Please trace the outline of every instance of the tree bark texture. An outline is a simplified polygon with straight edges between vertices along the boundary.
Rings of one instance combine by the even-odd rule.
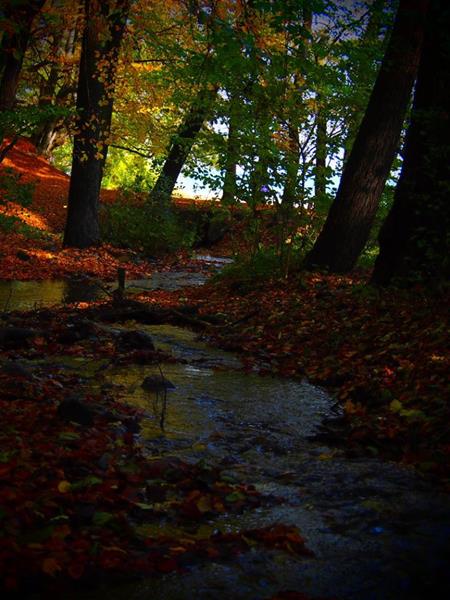
[[[337,193],[324,226],[313,248],[305,262],[306,268],[325,268],[332,272],[348,272],[353,268],[367,241],[382,192],[396,153],[404,120],[419,62],[424,32],[424,27],[428,6],[428,0],[400,0],[399,6],[390,40],[365,114],[344,170]]]
[[[83,36],[77,94],[78,130],[74,137],[71,179],[69,188],[68,211],[64,240],[64,246],[83,248],[98,244],[100,240],[98,217],[99,196],[104,165],[106,159],[112,114],[114,87],[117,61],[130,4],[130,0],[112,0],[108,2],[97,0],[85,0],[85,26]]]
[[[380,252],[376,262],[372,280],[375,284],[386,285],[396,280],[402,283],[444,281],[450,276],[450,250],[449,246],[450,226],[449,192],[450,186],[450,57],[448,50],[450,39],[450,9],[441,1],[435,1],[432,5],[417,82],[412,116],[406,139],[402,171],[395,193],[393,206],[380,231]]]
[[[202,87],[196,98],[179,127],[177,132],[173,138],[162,170],[149,196],[149,200],[164,209],[169,206],[171,197],[179,175],[194,144],[198,134],[211,109],[213,103],[217,95],[217,88],[208,88]]]
[[[354,73],[353,82],[353,86],[356,92],[347,121],[347,136],[345,141],[344,158],[344,162],[346,162],[355,139],[370,93],[370,89],[375,76],[373,60],[370,64],[360,59],[353,62]],[[388,0],[374,0],[370,6],[370,16],[365,30],[360,41],[362,47],[372,46],[380,36],[380,31],[382,23],[381,17],[383,8],[386,4]]]

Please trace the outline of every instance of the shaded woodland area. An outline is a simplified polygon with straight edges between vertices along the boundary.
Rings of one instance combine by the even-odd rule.
[[[122,400],[103,374],[123,366],[150,365],[164,383],[164,367],[184,360],[154,344],[145,326],[188,327],[212,345],[238,354],[242,371],[321,386],[334,398],[339,416],[322,425],[324,442],[334,448],[320,459],[392,461],[422,481],[427,492],[449,493],[448,323],[450,151],[450,8],[440,0],[3,0],[0,11],[0,352],[1,407],[6,424],[0,437],[0,566],[3,590],[14,597],[34,593],[65,598],[68,582],[81,591],[137,577],[163,577],[202,562],[228,561],[259,546],[305,558],[313,555],[296,526],[289,523],[193,536],[192,524],[275,505],[277,500],[245,480],[228,478],[226,463],[214,463],[203,440],[200,462],[169,455],[164,443],[150,461],[138,433],[148,415]],[[77,301],[66,296],[24,312],[13,300],[17,282],[46,283],[98,291]],[[418,593],[377,597],[431,598],[446,581],[424,574]],[[320,599],[323,593],[274,587],[263,598]],[[147,287],[153,276],[180,275],[187,282],[179,287]],[[60,366],[59,357],[86,364],[87,379]],[[167,389],[146,378],[157,400],[166,410]],[[174,523],[181,529],[155,534],[149,523]],[[133,293],[126,290],[123,278],[138,282]],[[165,437],[163,412],[158,418]]]

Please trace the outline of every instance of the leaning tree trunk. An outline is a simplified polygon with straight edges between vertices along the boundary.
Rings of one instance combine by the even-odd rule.
[[[361,121],[364,114],[364,110],[368,100],[375,75],[375,61],[373,60],[368,64],[360,59],[352,62],[355,73],[352,83],[356,93],[352,102],[347,120],[347,134],[344,145],[344,163],[346,162],[355,139]],[[370,14],[367,26],[359,42],[362,47],[372,47],[379,39],[382,22],[382,15],[383,9],[387,3],[387,0],[374,0],[369,7]]]
[[[64,240],[64,246],[84,248],[99,243],[100,237],[98,218],[99,197],[104,165],[106,159],[112,114],[114,86],[118,56],[131,0],[112,0],[108,2],[97,0],[85,0],[85,27],[83,35],[77,95],[78,129],[74,139],[71,179],[69,188],[68,211]]]
[[[217,95],[217,87],[207,88],[203,87],[199,92],[184,120],[179,127],[177,132],[172,140],[163,168],[153,188],[150,193],[149,200],[164,209],[169,206],[172,193],[179,175],[184,165],[199,132],[211,109],[211,107]]]
[[[423,38],[425,20],[428,7],[428,0],[401,0],[389,43],[367,109],[343,172],[338,191],[320,235],[305,262],[306,268],[325,268],[333,272],[346,272],[352,269],[367,241],[383,189],[396,153],[405,116],[417,70]]]
[[[450,182],[450,57],[448,51],[450,24],[450,10],[439,0],[433,3],[418,76],[412,116],[406,139],[402,171],[395,193],[393,206],[380,231],[380,252],[375,264],[372,282],[379,285],[386,285],[395,280],[403,283],[439,281],[446,281],[450,274],[450,215],[448,197]]]

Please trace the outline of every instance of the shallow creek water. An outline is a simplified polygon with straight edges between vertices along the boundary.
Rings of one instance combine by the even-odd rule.
[[[254,484],[261,492],[274,494],[284,499],[280,505],[261,508],[239,515],[222,515],[210,521],[204,530],[206,534],[216,530],[231,531],[280,523],[297,525],[314,554],[313,558],[298,558],[275,551],[256,549],[237,558],[234,563],[211,563],[191,568],[188,572],[85,594],[85,598],[182,600],[193,599],[264,599],[281,590],[298,590],[313,596],[357,600],[421,599],[448,596],[443,586],[450,590],[447,569],[449,557],[450,509],[447,496],[435,492],[411,470],[372,458],[349,459],[336,449],[325,447],[313,439],[322,421],[337,414],[331,396],[305,382],[261,376],[239,370],[240,364],[235,356],[209,347],[189,331],[171,326],[142,326],[153,337],[158,348],[169,350],[184,363],[162,364],[163,374],[176,388],[167,392],[167,409],[164,432],[160,427],[161,399],[140,387],[144,377],[160,373],[155,367],[139,366],[107,369],[96,385],[115,386],[125,401],[146,410],[141,440],[148,455],[171,454],[187,460],[227,461],[229,475],[239,481]],[[437,596],[438,583],[442,589]]]

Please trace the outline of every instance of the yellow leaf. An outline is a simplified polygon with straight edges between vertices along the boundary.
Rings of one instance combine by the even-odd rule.
[[[206,495],[200,497],[198,501],[196,503],[198,509],[201,513],[205,513],[211,511],[212,509],[211,497]]]
[[[399,412],[402,408],[402,403],[398,400],[393,400],[390,404],[390,410],[395,413],[395,412]]]
[[[43,562],[42,567],[42,571],[46,574],[51,576],[55,576],[58,572],[62,570],[60,566],[54,558],[46,558]]]
[[[70,491],[71,489],[71,485],[69,481],[63,480],[58,485],[58,491],[61,493],[66,493]]]

